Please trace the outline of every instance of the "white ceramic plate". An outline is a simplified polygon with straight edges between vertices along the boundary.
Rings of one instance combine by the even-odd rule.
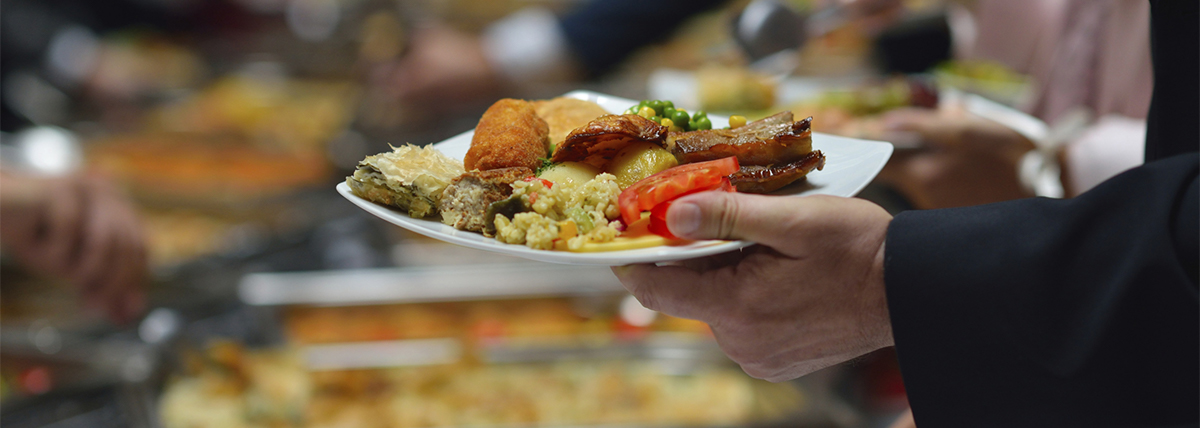
[[[497,252],[539,261],[567,264],[612,266],[639,263],[651,263],[696,258],[735,250],[754,244],[746,241],[697,241],[687,245],[654,247],[634,250],[594,253],[579,253],[530,249],[522,245],[504,244],[476,233],[458,230],[434,220],[411,218],[404,212],[370,202],[353,194],[344,182],[337,185],[337,191],[350,201],[372,214],[411,231],[447,242],[483,250]],[[782,196],[831,195],[848,197],[856,195],[879,173],[892,154],[893,148],[891,143],[847,138],[813,132],[813,148],[825,154],[827,161],[823,170],[809,173],[806,180],[788,186],[773,193]],[[564,96],[596,102],[610,112],[619,113],[638,102],[588,91],[574,91]],[[469,148],[474,131],[468,131],[434,145],[451,158],[462,159]],[[728,126],[727,117],[709,116],[715,128]]]

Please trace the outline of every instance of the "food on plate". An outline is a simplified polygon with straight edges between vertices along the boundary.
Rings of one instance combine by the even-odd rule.
[[[751,165],[765,165],[796,160],[812,151],[811,138],[811,117],[794,122],[792,112],[782,112],[775,115],[756,121],[735,129],[720,129],[670,134],[667,145],[676,156],[685,163],[711,160],[732,156],[737,156],[740,163]]]
[[[533,101],[532,103],[538,116],[547,123],[549,130],[549,152],[553,153],[556,147],[562,143],[571,131],[585,125],[592,120],[602,116],[610,114],[599,105],[590,101],[564,97],[560,97],[549,100]]]
[[[890,110],[908,107],[927,108],[937,108],[939,97],[936,90],[927,81],[920,79],[893,78],[880,82],[874,82],[856,87],[830,90],[810,99],[789,106],[788,110],[821,117],[822,131],[844,136],[860,138],[885,138],[888,130],[879,115]]]
[[[535,171],[541,164],[540,158],[546,158],[549,130],[547,123],[539,117],[532,105],[527,101],[512,99],[503,99],[493,104],[482,116],[475,130],[470,147],[463,160],[464,166],[468,170],[486,170],[513,167],[525,167]]]
[[[662,145],[667,136],[668,128],[638,115],[625,114],[604,116],[594,120],[570,133],[562,145],[556,150],[551,159],[554,162],[576,161],[586,163],[602,169],[625,147],[638,142],[648,142]]]
[[[477,232],[484,232],[485,236],[491,236],[485,229],[486,212],[492,203],[509,197],[513,191],[511,183],[533,175],[533,171],[524,167],[512,167],[479,171],[470,171],[456,178],[445,188],[438,206],[441,213],[443,223],[455,227],[456,229]]]
[[[445,188],[457,177],[466,172],[460,163],[431,147],[420,148],[411,144],[398,147],[394,147],[392,151],[366,157],[346,182],[355,195],[379,204],[396,207],[407,212],[411,217],[420,218],[435,214]]]
[[[555,183],[577,183],[582,184],[593,179],[602,172],[600,169],[588,164],[577,162],[561,162],[563,163],[552,164],[543,169],[537,176]],[[620,176],[617,181],[620,182]]]
[[[705,66],[698,70],[696,75],[700,104],[704,109],[719,111],[731,111],[762,110],[774,105],[775,101],[776,82],[772,77],[739,67],[715,66]]]
[[[624,114],[635,114],[667,127],[673,132],[678,132],[711,129],[712,125],[704,111],[697,111],[693,114],[689,115],[686,110],[674,106],[673,102],[665,100],[643,100],[638,104],[627,109]]]
[[[954,60],[941,63],[932,70],[935,82],[938,87],[954,88],[964,92],[977,94],[1006,105],[1015,106],[1028,103],[1033,93],[1033,80],[1030,76],[1018,73],[998,61],[977,60]]]
[[[745,165],[729,177],[731,182],[739,192],[750,193],[768,193],[779,189],[805,176],[814,169],[823,169],[825,162],[825,158],[820,151],[814,151],[797,160],[790,163],[770,165]]]
[[[631,107],[622,115],[605,115],[589,120],[569,132],[550,158],[546,158],[547,125],[536,113],[535,105],[548,115],[557,115],[555,127],[595,114],[590,105],[560,99],[534,102],[506,99],[495,103],[480,120],[463,168],[434,150],[407,146],[364,159],[355,175],[347,179],[355,194],[378,203],[400,207],[418,218],[440,212],[442,222],[461,230],[479,232],[502,243],[524,245],[533,249],[583,252],[624,250],[674,244],[677,239],[666,227],[665,214],[671,203],[680,196],[705,191],[768,193],[802,178],[813,169],[822,169],[826,159],[820,151],[812,151],[811,117],[795,122],[790,111],[749,123],[741,115],[730,118],[731,128],[714,129],[706,113],[677,110],[670,101],[647,100]],[[438,166],[436,171],[426,171],[428,165]]]
[[[621,191],[612,174],[602,173],[586,183],[555,183],[541,179],[513,182],[513,198],[518,198],[528,209],[509,218],[502,215],[495,216],[496,240],[512,244],[521,244],[537,249],[579,250],[585,243],[612,241],[625,226],[615,220],[621,215],[616,204]]]
[[[634,183],[659,172],[678,165],[676,158],[668,151],[659,145],[652,143],[643,142],[630,145],[620,151],[610,164],[608,168],[609,172],[616,176],[617,183],[622,188],[626,188]]]
[[[732,129],[722,129],[670,134],[667,143],[674,155],[684,162],[695,162],[736,156],[742,170],[730,178],[740,192],[764,193],[774,191],[803,177],[813,169],[823,169],[825,160],[824,155],[819,151],[812,151],[811,128],[811,117],[794,122],[792,112],[782,112],[775,115]]]

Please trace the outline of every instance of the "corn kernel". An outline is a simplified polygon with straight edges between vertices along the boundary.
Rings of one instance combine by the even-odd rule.
[[[663,118],[661,121],[661,125],[666,127],[670,127],[674,125],[673,121],[671,119],[667,118]]]
[[[735,129],[746,125],[747,119],[743,116],[738,115],[734,115],[729,118],[729,124],[731,129]]]
[[[656,114],[655,110],[649,107],[643,107],[642,109],[638,111],[638,115],[648,119],[656,115]]]
[[[578,234],[577,224],[572,220],[567,220],[565,221],[558,222],[559,233],[558,237],[564,241],[574,237]]]

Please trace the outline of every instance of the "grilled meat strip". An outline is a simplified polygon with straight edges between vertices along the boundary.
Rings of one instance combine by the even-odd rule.
[[[819,170],[823,169],[825,162],[825,157],[819,150],[811,152],[798,160],[789,163],[765,166],[761,165],[744,165],[740,167],[739,171],[729,176],[731,182],[739,192],[750,193],[768,193],[779,189],[803,177],[814,169]]]
[[[633,143],[640,142],[651,142],[662,146],[667,136],[668,128],[637,115],[608,115],[593,120],[586,125],[571,132],[553,154],[552,162],[578,161],[603,169],[622,149]]]
[[[733,156],[737,157],[741,165],[770,165],[790,163],[800,159],[812,151],[811,134],[811,117],[793,123],[793,113],[785,111],[735,129],[720,129],[673,133],[668,136],[667,146],[682,164],[712,160]]]

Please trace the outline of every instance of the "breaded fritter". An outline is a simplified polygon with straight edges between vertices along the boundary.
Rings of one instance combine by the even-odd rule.
[[[482,116],[475,130],[470,149],[464,157],[464,165],[467,170],[487,170],[512,167],[524,167],[536,170],[542,163],[538,160],[547,156],[548,124],[537,115],[531,103],[523,100],[509,99],[502,99],[493,104]]]

